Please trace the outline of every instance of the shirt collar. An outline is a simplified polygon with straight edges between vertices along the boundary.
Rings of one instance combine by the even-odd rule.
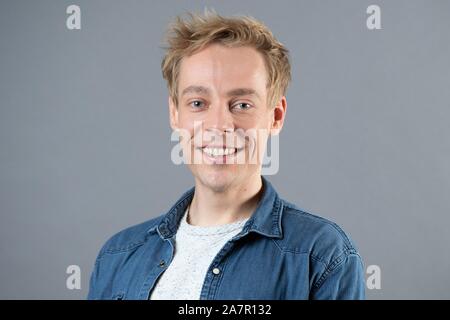
[[[250,232],[255,232],[267,237],[282,238],[282,232],[281,219],[283,208],[283,204],[272,184],[262,175],[263,194],[256,209],[244,226],[240,235],[242,236]],[[177,201],[163,217],[162,221],[157,225],[148,230],[148,232],[157,231],[160,236],[164,239],[173,237],[176,233],[181,219],[192,199],[194,195],[195,187],[192,187],[181,196]]]

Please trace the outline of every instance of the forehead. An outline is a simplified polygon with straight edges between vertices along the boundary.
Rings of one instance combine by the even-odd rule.
[[[264,59],[261,53],[251,47],[226,47],[220,44],[213,44],[190,56],[182,58],[178,81],[179,85],[178,89],[180,93],[184,88],[194,85],[207,87],[220,92],[229,90],[240,87],[251,88],[261,93],[266,90],[267,74]]]

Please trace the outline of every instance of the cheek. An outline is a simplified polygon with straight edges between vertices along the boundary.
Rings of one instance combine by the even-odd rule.
[[[194,126],[195,122],[191,119],[189,119],[185,117],[180,116],[179,119],[179,127],[184,133],[184,137],[193,137],[194,133]]]
[[[186,144],[190,143],[191,140],[193,136],[194,130],[194,129],[190,122],[186,121],[185,120],[184,122],[182,118],[179,118],[178,126],[179,140],[179,141],[183,148],[184,148]]]
[[[189,131],[193,133],[195,127],[201,127],[201,125],[204,121],[203,116],[201,113],[195,113],[184,110],[180,110],[179,115],[179,127],[184,128],[184,129]]]
[[[243,129],[264,129],[269,130],[271,126],[271,119],[269,114],[265,113],[263,114],[256,114],[243,120],[240,125]]]

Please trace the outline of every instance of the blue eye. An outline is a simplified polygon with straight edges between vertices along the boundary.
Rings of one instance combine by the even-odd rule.
[[[199,100],[195,100],[195,101],[190,102],[190,105],[194,107],[195,108],[201,108],[203,106],[203,102]]]
[[[199,100],[195,100],[190,102],[189,101],[189,106],[193,107],[194,109],[198,109],[203,107],[206,104],[202,103],[204,102]]]
[[[245,110],[250,108],[251,106],[250,104],[246,103],[239,103],[234,106],[235,107],[236,107],[241,110]]]

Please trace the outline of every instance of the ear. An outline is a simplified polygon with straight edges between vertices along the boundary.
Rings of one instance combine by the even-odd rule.
[[[272,123],[270,131],[271,135],[278,135],[281,130],[283,126],[286,113],[287,105],[287,101],[285,96],[282,96],[281,98],[274,107],[272,111]]]
[[[172,98],[172,97],[169,96],[168,101],[169,109],[170,125],[173,130],[178,130],[178,109],[175,103]]]

